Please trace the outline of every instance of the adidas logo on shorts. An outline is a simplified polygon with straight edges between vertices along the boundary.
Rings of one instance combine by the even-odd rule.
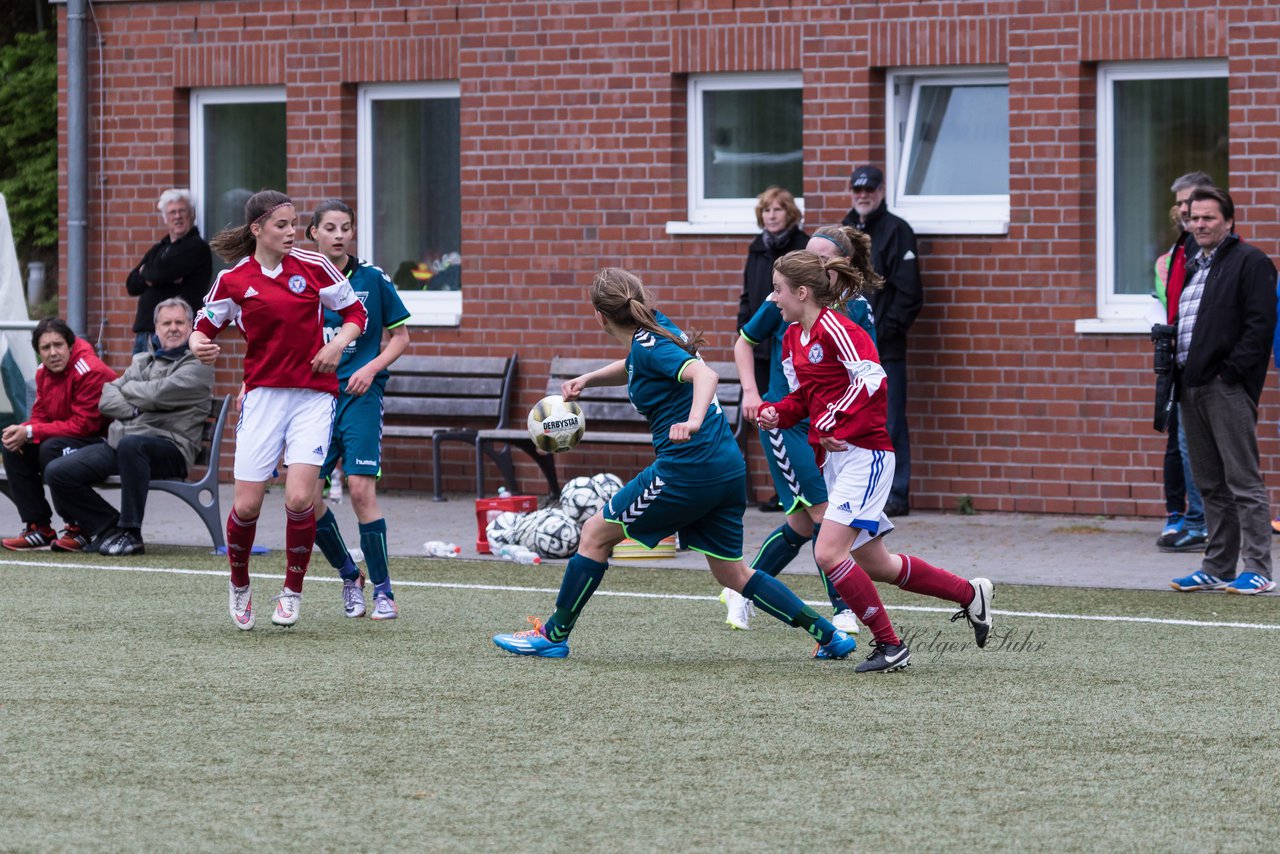
[[[315,455],[322,456],[325,454],[323,448],[318,446],[313,452]]]

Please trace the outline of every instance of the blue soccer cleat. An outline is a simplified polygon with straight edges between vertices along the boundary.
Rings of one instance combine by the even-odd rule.
[[[543,634],[541,621],[533,616],[526,618],[534,627],[530,630],[508,634],[498,634],[493,637],[493,642],[500,648],[511,653],[518,655],[552,658],[566,658],[570,652],[567,641],[553,642]]]
[[[857,643],[856,639],[850,636],[844,631],[837,629],[830,642],[824,645],[818,643],[813,652],[813,659],[825,660],[844,659],[856,650]]]

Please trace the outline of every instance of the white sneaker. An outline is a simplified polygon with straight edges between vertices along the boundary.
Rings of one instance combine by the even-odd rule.
[[[301,594],[282,587],[281,593],[273,598],[276,606],[271,619],[273,624],[284,627],[290,627],[298,622]]]
[[[254,627],[256,620],[252,605],[250,585],[237,587],[229,581],[229,613],[237,628],[245,631],[250,630]]]
[[[362,573],[357,580],[344,580],[342,590],[343,603],[345,616],[349,618],[358,618],[364,616],[366,612],[366,606],[363,594],[363,588],[365,584],[365,578]]]
[[[964,617],[973,629],[975,634],[975,642],[979,648],[985,647],[993,622],[991,610],[991,603],[994,595],[992,582],[985,578],[974,578],[969,581],[974,590],[974,597],[971,603],[952,617],[952,621]]]
[[[749,630],[749,624],[754,611],[754,605],[751,600],[728,588],[724,588],[720,598],[727,606],[726,623],[731,627],[738,630]]]
[[[373,611],[369,618],[373,620],[388,620],[398,618],[398,607],[393,599],[384,595],[377,595],[374,599]]]
[[[838,629],[843,631],[847,634],[857,634],[859,630],[859,626],[856,617],[851,609],[846,608],[833,616],[831,620],[832,624]]]

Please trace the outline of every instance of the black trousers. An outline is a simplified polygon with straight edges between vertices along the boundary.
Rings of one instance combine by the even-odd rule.
[[[43,477],[46,470],[51,464],[86,447],[106,444],[102,438],[52,437],[38,443],[27,443],[16,452],[2,448],[3,463],[15,504],[23,521],[43,526],[51,525],[53,511],[45,498]],[[61,514],[66,522],[79,522],[76,518]]]
[[[50,463],[44,475],[59,516],[77,520],[82,530],[92,538],[110,527],[141,528],[149,486],[152,479],[180,479],[186,477],[187,469],[184,458],[174,443],[166,438],[133,435],[124,437],[116,449],[105,443],[65,456]],[[119,474],[121,482],[121,497],[119,514],[92,486],[110,476]]]

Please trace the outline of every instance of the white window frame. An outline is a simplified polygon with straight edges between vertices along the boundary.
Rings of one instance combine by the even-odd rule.
[[[688,220],[667,222],[666,227],[667,234],[756,234],[761,230],[755,219],[756,197],[737,199],[706,199],[705,193],[702,147],[703,133],[702,94],[709,91],[783,89],[803,89],[803,75],[799,72],[771,72],[767,73],[727,73],[691,75],[687,83],[687,108]],[[796,202],[802,214],[804,210],[804,198],[796,197]]]
[[[376,100],[398,100],[460,98],[460,84],[456,81],[441,82],[391,83],[364,84],[359,87],[357,101],[357,245],[373,246],[376,224],[372,215],[362,216],[360,211],[374,211],[371,107]],[[399,291],[400,297],[412,315],[407,324],[413,326],[459,326],[462,318],[462,291]]]
[[[1097,72],[1097,192],[1096,285],[1097,317],[1076,321],[1076,332],[1108,334],[1121,333],[1149,333],[1152,322],[1160,322],[1159,304],[1147,294],[1116,294],[1114,262],[1114,102],[1114,82],[1138,80],[1229,77],[1227,60],[1180,60],[1170,62],[1120,62],[1099,64]]]
[[[886,149],[888,153],[886,173],[886,198],[888,207],[911,224],[916,234],[942,234],[949,235],[980,234],[1007,235],[1010,216],[1010,198],[1008,194],[948,196],[906,195],[906,178],[912,140],[906,136],[914,128],[921,84],[974,85],[1009,84],[1007,69],[1001,66],[966,66],[962,67],[931,67],[894,69],[888,73],[886,84]]]
[[[205,131],[203,123],[203,110],[206,105],[221,104],[286,103],[286,93],[284,87],[219,87],[215,88],[197,88],[190,90],[190,188],[195,200],[197,223],[207,241],[221,228],[221,224],[206,223],[204,219],[205,181]]]

